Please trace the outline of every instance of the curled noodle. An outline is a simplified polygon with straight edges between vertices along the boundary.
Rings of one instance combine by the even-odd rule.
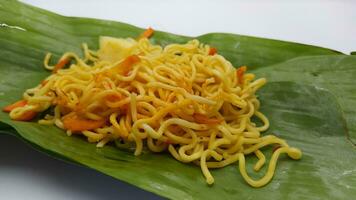
[[[55,108],[53,114],[48,114],[38,122],[45,125],[54,125],[66,130],[69,135],[80,134],[87,138],[89,142],[96,143],[99,148],[110,142],[119,140],[125,143],[134,143],[136,146],[134,154],[139,156],[145,147],[154,152],[168,151],[176,159],[185,163],[194,163],[199,164],[208,184],[214,183],[214,179],[209,170],[213,168],[221,168],[239,161],[240,172],[247,183],[254,187],[260,187],[268,183],[272,179],[279,155],[284,153],[293,159],[300,159],[302,151],[288,146],[284,140],[272,135],[261,136],[261,132],[266,131],[270,125],[266,116],[259,111],[260,103],[255,92],[266,83],[266,79],[262,78],[255,80],[253,74],[244,74],[240,77],[236,75],[238,70],[234,68],[230,62],[220,55],[209,55],[210,46],[202,44],[197,40],[190,41],[185,44],[171,44],[165,47],[152,44],[146,37],[138,40],[128,39],[114,39],[120,49],[111,55],[108,47],[101,44],[98,51],[90,50],[87,45],[83,44],[85,58],[81,59],[75,53],[65,53],[61,59],[71,59],[72,63],[52,74],[45,79],[46,83],[27,90],[23,95],[24,99],[28,102],[26,106],[17,108],[10,112],[10,118],[16,119],[29,110],[36,112],[43,112],[50,108]],[[260,149],[270,145],[277,145],[281,147],[273,152],[266,175],[259,180],[254,180],[246,173],[245,155],[253,154],[259,159],[254,168],[257,172],[265,164],[266,158]],[[128,57],[136,54],[134,64],[128,68],[120,68]],[[78,130],[70,127],[81,126],[80,122],[85,122],[89,120],[92,124],[88,130]],[[51,55],[45,56],[44,67],[49,70],[54,70],[55,66],[48,65]],[[77,124],[67,125],[70,121],[73,114],[81,117]],[[252,121],[252,117],[257,117],[262,123],[261,127]],[[113,52],[117,46],[111,46]],[[98,126],[94,127],[95,122]]]

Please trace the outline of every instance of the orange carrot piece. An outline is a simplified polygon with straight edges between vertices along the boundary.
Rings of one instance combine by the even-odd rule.
[[[41,86],[43,87],[50,81],[46,80],[42,80],[44,81],[41,81]]]
[[[19,121],[29,121],[33,119],[37,114],[37,112],[29,110],[29,111],[24,112],[19,118],[14,119],[14,120]]]
[[[18,101],[14,103],[3,108],[3,111],[6,112],[10,112],[14,109],[20,107],[25,107],[23,106],[27,105],[27,101],[25,100],[22,100]]]
[[[224,120],[215,118],[210,118],[205,115],[197,113],[193,115],[193,117],[197,123],[204,124],[215,125],[220,123]]]
[[[106,96],[105,99],[111,102],[114,102],[122,100],[122,96],[119,94],[113,94]]]
[[[19,107],[23,107],[27,105],[27,101],[25,100],[21,100],[14,103],[3,108],[3,111],[6,112],[10,112],[14,109]],[[28,121],[32,119],[36,116],[37,112],[29,110],[29,111],[24,112],[21,116],[13,120],[20,121]]]
[[[129,112],[130,105],[128,104],[124,104],[124,106],[123,104],[121,108],[120,106],[120,110],[122,114],[125,114]]]
[[[236,72],[236,74],[238,78],[238,82],[241,84],[243,84],[243,78],[245,71],[246,73],[247,68],[246,66],[242,66],[238,68]]]
[[[169,130],[174,134],[176,135],[179,134],[179,133],[182,129],[181,130],[180,126],[176,125],[171,125],[170,127],[169,125]]]
[[[154,31],[150,26],[149,28],[144,31],[138,38],[138,40],[144,38],[149,38],[153,35]]]
[[[65,66],[65,65],[69,63],[70,60],[66,58],[61,60],[55,65],[55,66],[52,72],[54,73],[58,73],[56,72]]]
[[[62,120],[64,128],[73,132],[78,132],[87,130],[91,130],[102,127],[105,123],[105,120],[93,120],[87,119],[78,115],[75,113],[71,113],[66,115],[62,118]]]
[[[132,56],[129,56],[124,60],[116,66],[113,68],[113,72],[118,73],[122,75],[123,75],[127,76],[130,71],[131,71],[133,67],[136,63],[140,62],[140,60],[139,56],[135,55],[130,55]]]
[[[173,144],[173,142],[169,139],[167,139],[167,140],[163,142],[167,145]]]
[[[217,53],[217,49],[213,47],[210,47],[208,55],[215,55]]]

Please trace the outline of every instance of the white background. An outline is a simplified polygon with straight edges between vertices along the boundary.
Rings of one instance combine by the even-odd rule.
[[[227,0],[214,1],[202,0],[195,1],[141,0],[120,1],[108,0],[75,1],[69,0],[56,1],[38,0],[24,0],[24,2],[65,15],[97,18],[115,20],[143,27],[151,26],[155,29],[179,34],[194,36],[210,32],[226,32],[285,40],[321,46],[348,53],[356,50],[356,1],[348,0],[301,0],[297,1],[279,0],[262,1],[254,0],[247,1]],[[98,199],[157,199],[157,196],[88,169],[53,159],[32,149],[18,139],[7,136],[0,136],[0,189],[1,199],[81,199],[85,200]]]
[[[24,0],[24,2],[65,15],[78,16],[107,19],[124,22],[142,27],[146,27],[151,26],[155,29],[179,34],[194,36],[210,32],[226,32],[292,41],[326,47],[341,51],[345,53],[356,50],[356,0],[269,0],[194,0],[190,1],[186,0],[129,0],[125,1],[115,0],[79,0],[75,1],[69,0],[56,1],[40,0]]]

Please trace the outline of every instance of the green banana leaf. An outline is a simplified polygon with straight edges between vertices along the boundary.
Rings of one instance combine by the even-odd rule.
[[[265,77],[270,81],[284,81],[301,82],[325,89],[332,93],[334,95],[338,102],[345,118],[346,118],[346,122],[345,126],[349,130],[345,133],[347,137],[354,145],[356,140],[356,88],[355,84],[356,78],[356,56],[345,56],[340,55],[336,56],[311,56],[296,58],[280,64],[273,65],[255,70],[254,72],[259,75]]]
[[[56,158],[83,165],[146,190],[171,199],[352,199],[356,194],[356,160],[355,147],[352,142],[356,137],[356,86],[352,83],[356,76],[356,56],[347,56],[333,50],[301,44],[222,33],[211,33],[196,38],[217,48],[219,52],[231,61],[234,66],[246,65],[259,77],[267,77],[269,82],[258,94],[261,100],[262,110],[270,120],[271,127],[265,134],[274,134],[287,140],[289,144],[303,150],[303,158],[299,161],[291,160],[284,156],[280,158],[275,175],[271,183],[262,188],[255,189],[246,184],[240,175],[236,164],[212,171],[215,181],[213,187],[206,184],[198,166],[180,163],[164,153],[158,154],[148,152],[136,158],[130,151],[110,146],[97,148],[80,137],[68,137],[57,127],[40,125],[34,122],[21,122],[11,121],[6,113],[0,112],[0,134],[11,134],[29,143],[35,148]],[[121,23],[92,19],[65,17],[15,1],[6,0],[0,2],[0,108],[19,99],[25,89],[34,86],[49,74],[42,66],[43,57],[48,52],[52,52],[57,59],[65,51],[73,51],[81,55],[80,44],[85,41],[93,49],[97,48],[98,36],[103,35],[119,37],[135,37],[144,29]],[[193,38],[157,31],[152,39],[155,43],[164,45],[174,42],[184,42]],[[253,172],[252,167],[257,160],[254,156],[247,157],[247,168],[252,177],[260,178],[266,170],[266,166],[258,173]],[[271,149],[267,147],[264,151],[269,158]]]

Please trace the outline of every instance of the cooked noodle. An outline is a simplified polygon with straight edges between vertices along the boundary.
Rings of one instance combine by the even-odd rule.
[[[239,161],[240,172],[247,183],[254,187],[260,187],[266,184],[272,179],[279,155],[284,152],[293,159],[301,159],[301,150],[291,147],[283,140],[273,135],[261,136],[261,132],[266,131],[269,126],[268,118],[259,111],[260,103],[255,93],[266,83],[266,79],[262,78],[255,80],[254,74],[245,74],[246,67],[236,69],[223,56],[216,54],[212,55],[209,46],[201,44],[197,39],[184,44],[173,44],[163,47],[151,43],[145,36],[137,40],[102,37],[99,51],[92,51],[84,44],[84,60],[74,53],[68,52],[64,54],[56,66],[49,66],[51,55],[47,54],[44,61],[45,68],[54,72],[40,84],[25,92],[23,96],[27,105],[11,109],[10,118],[17,120],[24,119],[24,115],[30,111],[37,113],[53,108],[53,112],[37,122],[47,125],[54,125],[67,131],[68,135],[81,134],[100,148],[109,142],[119,140],[125,143],[135,143],[136,148],[134,154],[138,156],[142,153],[144,146],[154,152],[168,151],[177,160],[186,163],[196,163],[200,166],[208,184],[215,183],[209,169],[214,168],[221,168]],[[264,166],[266,158],[260,149],[270,145],[280,145],[273,153],[265,176],[259,180],[251,180],[245,169],[245,155],[254,154],[259,159],[254,168],[256,172]],[[262,125],[258,126],[251,120],[253,116],[261,120]]]

